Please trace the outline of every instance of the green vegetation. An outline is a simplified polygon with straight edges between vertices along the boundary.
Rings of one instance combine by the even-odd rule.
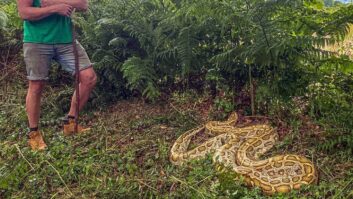
[[[173,143],[182,133],[207,121],[224,119],[232,110],[241,113],[243,121],[250,118],[258,122],[268,121],[278,128],[281,139],[269,155],[292,153],[306,156],[316,164],[320,174],[320,184],[307,186],[299,191],[284,195],[277,195],[272,198],[349,198],[353,196],[353,68],[349,49],[352,45],[344,45],[339,54],[330,50],[330,46],[343,42],[350,42],[353,9],[351,5],[327,7],[319,0],[279,0],[273,1],[255,0],[251,1],[237,0],[152,0],[148,1],[132,0],[91,0],[90,12],[75,15],[79,37],[94,62],[100,80],[81,121],[92,126],[92,131],[84,135],[70,138],[63,137],[59,126],[43,126],[46,141],[50,147],[48,151],[41,153],[31,152],[26,144],[27,119],[25,111],[26,79],[21,53],[21,21],[18,17],[14,0],[0,2],[0,122],[0,198],[213,198],[267,198],[258,190],[244,187],[241,181],[236,181],[229,175],[216,173],[211,158],[193,162],[181,167],[175,167],[168,160],[169,150]],[[53,67],[42,105],[42,121],[57,120],[65,114],[68,108],[73,82],[70,76]],[[245,117],[253,114],[264,117]]]

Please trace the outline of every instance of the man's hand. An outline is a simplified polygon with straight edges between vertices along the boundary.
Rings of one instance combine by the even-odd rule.
[[[57,14],[68,17],[70,17],[74,9],[72,6],[65,4],[59,4],[55,5],[52,6],[55,6],[55,11],[56,9]]]
[[[74,9],[75,8],[71,5],[63,3],[57,3],[53,5],[46,7],[36,8],[38,7],[33,7],[33,0],[17,0],[18,4],[18,9],[20,17],[25,20],[34,21],[40,20],[51,15],[56,14],[69,17],[72,13]]]
[[[50,0],[41,0],[41,7],[47,7],[55,4],[54,1]]]
[[[88,1],[86,0],[41,0],[41,7],[46,7],[53,6],[61,4],[66,4],[71,6],[79,11],[86,11],[88,8]]]

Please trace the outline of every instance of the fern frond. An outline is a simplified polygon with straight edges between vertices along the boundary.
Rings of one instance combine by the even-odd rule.
[[[127,84],[130,89],[133,90],[138,90],[144,95],[148,97],[152,97],[154,98],[158,96],[159,96],[159,91],[156,85],[157,77],[156,72],[153,68],[152,62],[148,59],[144,60],[138,57],[132,57],[125,61],[125,62],[122,66],[123,77],[127,80]]]
[[[126,47],[126,46],[128,42],[126,41],[127,40],[121,37],[116,37],[109,41],[108,45],[110,46],[119,47]]]
[[[6,27],[6,26],[8,19],[6,13],[4,11],[0,10],[0,30]]]
[[[178,38],[178,45],[177,43],[178,54],[181,60],[182,64],[182,75],[185,76],[190,73],[194,56],[194,52],[193,51],[194,47],[199,43],[194,34],[196,32],[194,31],[192,26],[188,26],[181,29]]]
[[[210,61],[216,63],[217,66],[227,65],[228,63],[232,63],[233,60],[238,56],[238,52],[239,52],[237,48],[234,48],[230,49],[225,52],[220,53],[212,57]]]

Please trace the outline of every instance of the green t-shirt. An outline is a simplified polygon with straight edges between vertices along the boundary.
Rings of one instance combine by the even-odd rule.
[[[72,43],[72,23],[70,18],[56,14],[54,14],[47,17],[37,21],[32,21],[24,20],[24,42],[27,43],[54,44],[63,44]],[[33,7],[40,7],[40,0],[33,0]]]

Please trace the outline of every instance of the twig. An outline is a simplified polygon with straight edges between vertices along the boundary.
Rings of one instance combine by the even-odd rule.
[[[263,116],[256,115],[252,116],[244,116],[244,118],[262,118],[269,119],[271,118],[267,116]]]
[[[149,146],[143,147],[142,147],[136,150],[136,152],[144,151],[146,149],[152,149],[158,146],[157,144],[154,144]]]
[[[205,196],[199,191],[192,186],[190,185],[186,182],[179,179],[174,176],[171,176],[171,178],[181,183],[182,184],[183,184],[189,187],[193,190],[200,194],[202,197],[203,198],[205,198]]]
[[[329,180],[333,180],[334,177],[332,176],[324,170],[323,169],[321,166],[317,165],[317,168],[322,172],[329,178],[331,179]]]
[[[123,181],[127,182],[131,182],[142,181],[155,182],[158,180],[148,179],[150,180],[146,179],[132,178],[130,179],[126,179]]]
[[[35,170],[35,169],[32,165],[25,157],[21,151],[18,145],[19,144],[15,144],[15,146],[19,153],[22,157],[29,165],[31,168],[31,170]]]
[[[159,192],[157,189],[145,183],[141,180],[140,179],[136,179],[136,181],[152,189],[157,192]]]
[[[180,114],[184,116],[188,115],[188,116],[192,118],[194,120],[192,122],[195,124],[199,124],[195,121],[197,121],[196,118],[195,118],[191,115],[190,114],[186,114],[179,110],[171,103],[170,102],[170,106]]]
[[[59,172],[49,161],[45,160],[46,163],[55,171],[62,182],[68,191],[69,191],[70,195],[70,196],[74,196],[74,195],[69,188],[61,176]]]
[[[104,124],[105,123],[101,123],[104,125],[102,125],[104,130],[105,140],[105,151],[109,150],[108,149],[108,132]]]
[[[197,183],[197,185],[212,177],[212,175],[208,176]]]
[[[250,90],[251,106],[252,115],[255,115],[255,95],[254,84],[252,74],[252,66],[253,65],[249,64],[249,69],[248,73],[249,77]]]
[[[51,198],[52,199],[56,197],[59,193],[59,192],[55,193]]]

